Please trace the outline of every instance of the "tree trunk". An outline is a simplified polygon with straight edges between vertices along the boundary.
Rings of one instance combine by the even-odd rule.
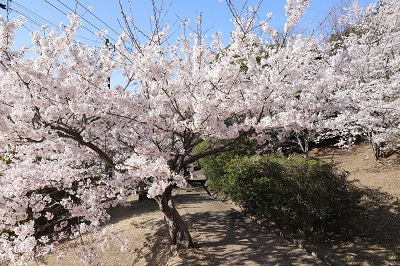
[[[308,158],[309,148],[309,141],[308,137],[304,137],[304,146],[301,139],[300,138],[299,134],[296,133],[296,138],[298,142],[298,144],[300,147],[303,153],[303,158],[306,159]]]
[[[308,158],[309,150],[309,140],[307,139],[305,139],[304,148],[303,154],[303,158],[306,159]]]
[[[371,145],[372,150],[375,160],[379,160],[379,159],[382,155],[382,150],[384,146],[384,143],[378,143],[374,141],[373,136],[373,132],[368,132],[367,135],[369,141]]]
[[[158,203],[160,208],[164,215],[164,219],[168,228],[172,244],[176,246],[177,249],[185,249],[193,247],[193,242],[191,236],[185,223],[180,215],[175,208],[172,199],[172,192],[173,186],[167,187],[162,196],[156,197]]]

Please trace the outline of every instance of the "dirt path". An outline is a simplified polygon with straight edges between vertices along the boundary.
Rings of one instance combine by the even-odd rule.
[[[179,208],[186,219],[189,223],[198,248],[181,253],[175,253],[166,265],[323,265],[319,259],[313,257],[277,235],[270,229],[259,225],[249,218],[247,218],[232,205],[214,199],[206,194],[199,186],[191,190],[179,190],[176,199]]]
[[[141,201],[133,200],[130,206],[117,208],[112,210],[114,231],[122,235],[131,237],[128,253],[123,253],[113,246],[103,256],[101,265],[108,265],[112,266],[121,265],[152,265],[156,266],[191,265],[324,265],[321,261],[277,235],[273,231],[258,224],[237,211],[234,206],[215,199],[209,196],[202,187],[197,185],[190,188],[177,191],[175,198],[177,207],[181,214],[187,222],[195,242],[196,247],[187,251],[179,252],[171,249],[167,237],[167,232],[156,202],[151,200]],[[73,255],[74,249],[70,248],[65,258],[57,262],[54,256],[47,258],[46,264],[59,266],[68,265],[81,265]]]

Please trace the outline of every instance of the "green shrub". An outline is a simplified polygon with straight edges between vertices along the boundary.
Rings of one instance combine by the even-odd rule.
[[[237,148],[231,151],[212,155],[199,159],[199,163],[202,169],[204,174],[207,178],[207,184],[210,189],[217,191],[223,190],[225,181],[223,177],[226,173],[226,166],[229,162],[235,158],[246,156],[250,156],[255,154],[256,144],[250,142],[244,147]],[[204,141],[193,149],[193,154],[198,154],[206,151],[214,147],[211,142]]]
[[[332,163],[326,163],[314,160],[306,160],[297,155],[286,157],[276,157],[265,155],[264,156],[238,157],[232,159],[225,166],[225,174],[222,178],[221,191],[249,212],[275,222],[283,229],[305,236],[322,237],[338,234],[351,215],[357,212],[360,208],[361,191],[357,189],[353,183],[347,180],[348,173],[338,171]]]

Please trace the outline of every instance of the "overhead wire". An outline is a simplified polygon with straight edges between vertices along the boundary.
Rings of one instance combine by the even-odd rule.
[[[33,19],[28,15],[20,10],[17,11],[14,6],[14,8],[11,8],[11,10],[16,12],[21,15],[25,17],[32,22],[40,27],[42,26],[41,24],[34,19]],[[97,88],[99,88],[98,86],[89,80],[85,78],[85,77],[81,75],[85,80]],[[52,6],[65,15],[66,15],[65,13],[56,7],[54,6],[46,0],[43,1],[45,1]],[[32,30],[31,30],[24,25],[25,28],[31,33],[32,33]],[[48,22],[53,25],[55,25],[49,21]],[[10,8],[10,6],[7,6],[7,8]],[[31,13],[34,13],[32,10]],[[75,35],[78,37],[80,36]],[[41,17],[38,15],[37,15],[37,16]],[[44,20],[48,21],[45,19],[44,19]],[[14,0],[13,2],[15,2]],[[88,40],[90,40],[89,38]]]
[[[43,0],[51,6],[56,9],[60,12],[65,15],[67,15],[67,14],[52,4],[47,0]],[[108,35],[106,33],[106,35],[102,37],[104,39],[105,43],[109,43],[107,38],[105,36],[109,37],[112,40],[116,43],[117,41]],[[83,17],[81,17],[81,19],[88,23],[96,29],[100,31],[101,30]],[[76,12],[59,0],[56,0],[70,11],[75,13]],[[97,36],[99,36],[91,30],[86,27],[87,26],[81,26],[84,28],[88,31]],[[131,62],[131,59],[124,55],[125,54],[124,53],[119,51],[122,56],[123,54],[126,60],[127,60]],[[115,45],[111,44],[110,44],[113,49],[117,49],[118,50]]]
[[[34,12],[30,10],[21,4],[20,4],[14,0],[14,1],[10,2],[10,10],[15,12],[21,15],[31,22],[39,27],[41,27],[46,24],[50,25],[55,28],[57,29],[60,27],[45,18]],[[75,35],[79,38],[96,43],[97,41],[79,35]],[[28,31],[32,33],[32,30],[29,29],[25,26],[24,26]]]
[[[16,12],[17,13],[25,18],[34,24],[35,24],[39,27],[43,26],[44,25],[39,23],[41,22],[39,22],[35,19],[26,14],[19,10],[15,8],[12,7],[8,8],[12,11]]]
[[[23,16],[29,20],[33,23],[39,26],[39,27],[42,26],[37,20],[33,18],[29,15],[27,14],[15,7],[11,6],[11,3],[9,3],[7,7],[9,11],[10,10],[13,11]],[[2,1],[6,2],[4,0]],[[14,2],[15,1],[11,2],[14,3]],[[5,5],[7,5],[6,3]]]
[[[44,1],[57,10],[66,16],[68,15],[57,7],[52,4],[47,0],[44,0]],[[106,35],[102,37],[107,44],[108,40],[105,36],[110,37],[110,39],[114,41],[116,43],[117,41],[108,35]],[[60,3],[65,7],[72,12],[76,12],[73,10],[69,7],[63,3],[59,0],[56,0]],[[81,17],[83,20],[87,22],[98,30],[100,31],[100,29],[95,26],[84,18],[82,17]],[[82,27],[86,29],[88,31],[97,36],[99,36],[91,30],[85,26],[83,25]],[[112,44],[110,44],[113,49],[116,49],[116,46]],[[131,62],[131,60],[126,56],[124,56],[127,60]],[[124,53],[119,51],[122,56]]]
[[[67,17],[68,15],[68,14],[64,12],[60,9],[51,3],[47,0],[44,0],[45,2],[54,8]],[[85,29],[94,35],[97,36],[96,33],[91,30],[85,26],[81,26]],[[88,40],[94,42],[98,42],[91,39],[77,35],[76,35],[77,37]]]
[[[83,17],[81,17],[81,19],[89,24],[97,30],[100,31],[101,29],[96,26],[89,21]],[[65,7],[72,12],[74,12],[74,10],[69,7],[61,1],[59,0],[56,1],[58,2],[64,6]],[[105,35],[110,39],[116,43],[117,41],[110,36],[109,35]],[[92,30],[91,32],[96,35]],[[44,1],[48,2],[47,0]],[[87,29],[86,26],[85,28]]]
[[[86,10],[86,12],[90,13],[93,16],[98,20],[104,25],[112,31],[118,36],[121,34],[119,33],[110,26],[97,16],[90,10],[79,2],[78,0],[75,0],[77,4]],[[129,41],[126,41],[131,45],[133,44]]]
[[[18,3],[15,0],[11,2],[17,5],[14,5],[12,10],[23,16],[33,23],[40,27],[43,26],[43,23],[51,25],[56,28],[60,28],[58,26],[22,5]],[[67,13],[62,10],[47,0],[43,0],[50,6],[55,9],[63,15],[68,16]],[[94,17],[104,24],[114,32],[119,35],[118,33],[99,18],[93,13],[86,8],[85,10],[89,11]],[[83,25],[82,28],[83,28],[95,36],[100,37],[96,33],[87,27]],[[100,31],[100,29],[84,18],[82,17],[80,18],[89,24],[96,29]],[[76,37],[90,41],[95,42],[99,42],[88,38],[76,35]],[[70,11],[74,12],[73,10],[63,3],[61,1],[57,0],[60,3]],[[115,42],[117,41],[108,35],[106,35],[101,37],[106,41],[106,37],[108,37]],[[24,26],[28,31],[32,33],[33,31]],[[131,60],[125,56],[124,56],[129,62]],[[115,49],[116,49],[115,45],[110,45]],[[78,3],[80,6],[84,7],[82,4]]]
[[[59,27],[47,19],[32,11],[28,8],[14,0],[10,4],[12,10],[28,19],[31,22],[41,28],[44,24],[48,24],[56,28],[60,28]],[[119,33],[110,26],[105,22],[84,6],[77,0],[75,0],[77,4],[83,8],[108,28],[119,36]],[[68,17],[67,13],[62,10],[51,2],[47,0],[42,0],[44,1],[53,8],[62,14]],[[101,30],[96,26],[85,18],[81,16],[81,19],[93,27],[97,30]],[[96,43],[98,41],[85,37],[79,35],[75,35],[79,38]],[[107,34],[103,37],[104,41],[108,41],[105,39],[109,39],[116,43],[117,41],[109,35]],[[61,4],[69,10],[70,12],[76,12],[64,3],[59,0],[56,0]],[[97,37],[99,36],[92,30],[85,26],[81,26],[86,30]],[[114,48],[116,47],[111,44]],[[32,31],[28,29],[30,32]]]
[[[120,33],[119,33],[111,27],[101,19],[97,16],[90,10],[86,7],[81,4],[78,0],[76,0],[76,3],[86,10],[89,13],[102,23],[108,28],[112,30],[115,34],[120,35]]]
[[[11,2],[10,5],[12,9],[16,9],[15,4],[19,8],[23,10],[25,10],[25,12],[27,12],[33,15],[33,16],[38,18],[44,22],[44,24],[48,24],[52,25],[52,26],[57,28],[58,26],[53,23],[50,21],[44,18],[38,14],[32,11],[24,6],[20,4],[14,0],[14,1]]]

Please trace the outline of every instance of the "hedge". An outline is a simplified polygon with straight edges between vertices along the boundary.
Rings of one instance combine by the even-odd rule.
[[[270,155],[240,156],[236,153],[229,153],[210,157],[202,161],[204,172],[210,181],[209,185],[211,189],[220,191],[242,207],[245,211],[264,218],[277,224],[283,229],[304,237],[311,237],[316,238],[333,236],[342,233],[352,215],[358,213],[361,209],[361,203],[362,191],[355,186],[354,181],[349,181],[347,172],[340,171],[331,163],[322,162],[317,160],[304,159],[299,155],[292,155],[288,157],[278,157]]]

